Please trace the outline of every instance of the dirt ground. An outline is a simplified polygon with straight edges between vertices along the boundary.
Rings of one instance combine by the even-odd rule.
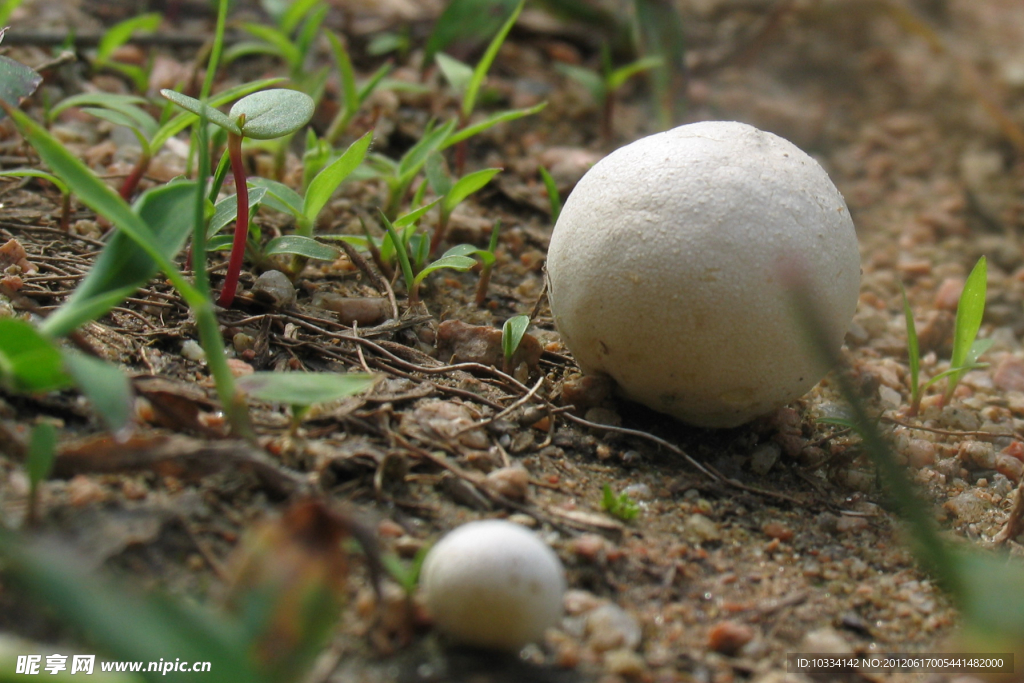
[[[494,108],[549,103],[543,111],[470,140],[467,170],[500,165],[505,171],[453,215],[451,240],[485,244],[495,219],[502,220],[500,254],[485,306],[472,302],[478,275],[442,273],[429,280],[422,307],[385,319],[353,331],[324,307],[324,293],[382,297],[348,260],[308,268],[297,281],[298,301],[280,308],[246,295],[220,318],[239,364],[264,369],[342,370],[364,366],[387,377],[369,395],[321,408],[290,438],[285,408],[253,403],[263,451],[222,436],[207,367],[186,343],[197,336],[186,307],[161,279],[83,332],[96,349],[130,369],[140,401],[139,427],[129,442],[111,447],[85,401],[73,392],[33,397],[0,392],[0,422],[10,438],[43,416],[62,425],[62,453],[54,479],[42,488],[43,522],[32,534],[57,537],[76,551],[83,566],[212,603],[223,590],[225,564],[244,532],[303,493],[318,492],[376,530],[384,550],[408,558],[458,524],[484,517],[507,517],[537,530],[562,558],[570,587],[563,624],[516,657],[500,658],[447,647],[424,623],[406,620],[395,585],[385,590],[394,619],[376,613],[363,560],[352,556],[349,603],[336,638],[317,661],[313,681],[381,681],[807,681],[786,671],[787,652],[956,652],[958,614],[932,580],[917,568],[857,439],[817,420],[843,410],[829,378],[801,400],[745,427],[717,431],[692,428],[612,397],[575,420],[558,411],[564,383],[579,374],[543,299],[543,261],[552,226],[538,165],[549,166],[565,197],[588,166],[616,147],[658,130],[642,80],[628,85],[617,103],[610,142],[600,136],[600,112],[583,88],[553,67],[557,61],[595,66],[599,58],[593,32],[529,8],[501,51],[486,86]],[[843,352],[861,391],[950,537],[989,547],[1008,517],[1024,464],[1024,258],[1020,242],[1024,220],[1024,4],[1011,0],[677,0],[684,21],[689,75],[678,123],[712,119],[744,121],[789,139],[820,161],[846,198],[860,239],[863,273],[859,306]],[[0,242],[18,239],[39,271],[24,274],[20,294],[47,310],[74,286],[97,252],[104,227],[78,206],[71,236],[57,228],[58,197],[37,182],[0,183]],[[920,416],[908,418],[909,382],[899,283],[904,284],[918,323],[925,373],[935,374],[948,362],[955,305],[967,272],[982,254],[989,260],[988,304],[981,336],[994,339],[985,369],[968,373],[950,407],[928,399]],[[435,345],[441,320],[497,327],[512,314],[529,313],[543,353],[537,365],[510,378],[478,364],[453,367]],[[28,0],[11,20],[10,55],[34,66],[53,58],[45,36],[75,26],[83,42],[130,12],[116,2]],[[355,121],[350,139],[374,127],[376,151],[396,158],[418,138],[430,116],[453,116],[458,102],[435,73],[425,94],[381,90]],[[373,34],[408,26],[413,37],[412,65],[439,9],[434,2],[335,0],[327,25],[346,31],[360,76],[383,62],[365,51]],[[102,175],[121,177],[137,153],[123,132],[71,111],[52,130]],[[66,628],[0,583],[0,631],[42,643],[68,643]],[[126,82],[79,61],[56,67],[27,110],[89,88],[125,92]],[[329,206],[328,232],[350,232],[382,202],[382,187],[373,181],[349,181]],[[24,521],[29,480],[11,451],[0,458],[0,524],[17,529]],[[157,56],[155,81],[187,71],[197,46],[152,45],[143,39],[122,57]],[[212,22],[200,5],[180,4],[165,35],[206,37]],[[225,67],[221,87],[283,71],[272,59],[252,59]],[[7,169],[34,162],[6,120],[0,123],[0,163]],[[625,523],[601,511],[604,484],[635,499],[640,516]],[[151,168],[147,182],[163,182],[184,169],[183,145],[169,145]],[[847,673],[843,680],[965,682],[963,675]],[[288,227],[280,216],[263,212],[264,233]],[[330,120],[333,80],[314,126]],[[418,81],[414,66],[399,65],[393,77]],[[253,150],[252,168],[269,168],[269,155]],[[0,314],[22,314],[17,301],[0,301]],[[286,179],[295,180],[300,161],[292,155]],[[615,431],[587,427],[586,420],[619,426]],[[702,474],[679,451],[720,476]],[[246,4],[235,15],[260,16]]]

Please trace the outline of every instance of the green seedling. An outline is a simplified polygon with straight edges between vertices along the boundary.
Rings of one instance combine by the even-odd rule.
[[[297,432],[302,420],[312,406],[319,403],[324,403],[355,395],[369,390],[379,379],[378,375],[347,373],[256,372],[240,377],[237,382],[238,388],[253,397],[261,400],[284,403],[290,406],[291,414],[291,426],[289,431],[292,436]]]
[[[556,183],[548,170],[544,166],[539,166],[538,171],[546,190],[549,200],[552,226],[556,223],[561,212],[562,204],[560,194]]]
[[[113,58],[116,50],[125,44],[137,33],[152,33],[158,29],[163,17],[158,13],[149,13],[136,16],[118,23],[106,30],[97,47],[96,53],[92,63],[94,68],[113,70],[128,78],[138,92],[147,92],[149,76],[146,70],[136,65],[118,62]]]
[[[41,329],[46,336],[56,337],[71,333],[80,324],[104,313],[133,292],[159,269],[181,295],[193,312],[209,365],[228,420],[235,432],[248,437],[252,436],[247,407],[234,391],[234,379],[227,364],[220,329],[209,298],[201,284],[206,281],[199,277],[195,286],[189,282],[175,265],[172,258],[180,251],[190,228],[199,231],[197,242],[202,242],[203,221],[195,221],[195,212],[189,212],[189,196],[206,202],[198,184],[178,183],[147,191],[134,209],[40,126],[23,113],[3,103],[5,109],[23,135],[53,172],[64,181],[81,202],[111,222],[117,230],[84,282],[77,288],[70,301],[45,320]]]
[[[626,522],[636,519],[639,514],[640,510],[635,501],[633,501],[627,493],[615,494],[612,488],[609,484],[602,485],[602,501],[601,506],[603,510],[612,516]]]
[[[242,57],[254,55],[270,55],[281,59],[287,66],[292,80],[305,86],[318,80],[322,77],[319,73],[312,74],[312,81],[305,71],[305,65],[318,33],[328,12],[328,6],[319,0],[296,0],[290,7],[276,17],[278,23],[277,27],[249,22],[242,22],[239,27],[257,40],[236,43],[224,52],[224,63],[229,63]]]
[[[1024,574],[1019,563],[1007,556],[947,543],[936,528],[932,503],[923,500],[859,397],[847,369],[842,368],[835,374],[838,389],[850,408],[851,425],[856,425],[865,451],[875,465],[886,493],[903,519],[911,541],[911,548],[918,560],[952,599],[960,614],[965,635],[976,645],[984,644],[984,651],[1019,652],[1024,637]],[[806,286],[793,287],[797,323],[802,325],[814,348],[827,366],[842,366],[842,360],[825,333],[822,321],[828,319],[817,308]]]
[[[33,177],[45,180],[53,185],[61,192],[61,214],[60,223],[61,229],[67,232],[70,228],[71,197],[70,191],[66,184],[54,175],[46,172],[35,169],[12,169],[12,170],[0,172],[0,177],[23,178]]]
[[[400,237],[395,227],[382,212],[382,219],[392,244],[396,245],[395,252],[405,281],[410,305],[419,302],[419,289],[424,279],[431,273],[441,269],[449,269],[463,272],[467,271],[476,265],[476,260],[466,255],[467,251],[471,252],[475,249],[470,245],[458,245],[447,251],[438,259],[424,266],[418,273],[414,274],[408,250],[408,241]]]
[[[391,53],[395,53],[400,63],[405,63],[412,48],[409,28],[406,24],[399,33],[384,31],[374,34],[366,48],[367,54],[374,56],[381,56]]]
[[[312,116],[314,107],[313,99],[297,90],[275,89],[258,92],[238,100],[227,115],[200,101],[177,92],[164,89],[160,94],[193,114],[199,115],[228,132],[228,151],[237,197],[237,214],[234,238],[223,290],[218,300],[220,307],[229,308],[233,302],[246,247],[249,223],[248,189],[242,155],[242,141],[245,136],[255,139],[270,139],[291,134],[306,124]]]
[[[380,154],[370,154],[367,159],[368,172],[366,177],[380,177],[386,184],[388,193],[384,213],[389,219],[394,220],[400,209],[403,201],[416,177],[422,169],[431,153],[442,148],[454,129],[457,122],[451,121],[437,128],[432,122],[428,124],[421,139],[396,162]]]
[[[497,259],[496,253],[501,225],[500,218],[494,222],[487,250],[477,250],[474,255],[480,259],[481,263],[481,268],[477,288],[475,294],[475,302],[477,306],[483,306],[487,296],[492,272]]]
[[[422,63],[425,69],[439,52],[443,51],[454,43],[482,45],[481,37],[490,35],[497,31],[517,9],[520,0],[452,0],[437,20],[425,46]]]
[[[11,106],[18,106],[21,100],[35,92],[42,80],[41,76],[34,70],[6,56],[0,55],[0,100]],[[0,19],[0,41],[2,41],[6,28],[2,26],[5,22]],[[0,6],[0,14],[6,12],[11,3]],[[12,12],[14,7],[9,7]],[[13,3],[15,6],[19,3]]]
[[[27,526],[34,526],[38,523],[39,509],[39,487],[42,482],[49,478],[55,461],[57,440],[57,432],[53,424],[48,422],[41,422],[36,424],[31,433],[26,463],[26,469],[30,484],[26,522]]]
[[[147,171],[152,158],[170,138],[183,130],[196,119],[195,115],[185,112],[171,118],[161,125],[142,107],[149,101],[142,97],[109,93],[84,93],[66,98],[48,111],[46,120],[51,123],[64,111],[73,107],[117,125],[125,126],[134,134],[140,145],[141,153],[135,166],[122,183],[119,191],[124,200],[130,200],[137,188],[139,182]],[[210,100],[211,106],[219,106],[277,83],[282,79],[269,79],[234,87],[218,94]]]
[[[425,171],[428,182],[432,189],[440,198],[438,222],[430,242],[430,253],[434,254],[444,239],[451,214],[456,207],[469,196],[486,186],[495,175],[504,169],[498,168],[489,168],[470,173],[457,180],[452,179],[447,170],[443,157],[436,150],[428,156]]]
[[[513,359],[528,329],[531,322],[530,317],[526,315],[517,315],[507,319],[503,326],[501,342],[504,360],[503,371],[510,374],[514,368],[512,367]]]
[[[607,43],[603,43],[601,54],[601,71],[597,72],[579,66],[563,63],[556,63],[556,69],[584,86],[601,109],[601,125],[602,137],[606,142],[611,140],[616,94],[630,78],[663,65],[662,57],[650,56],[641,58],[633,62],[617,68],[612,65],[611,53]]]
[[[919,378],[920,372],[920,357],[918,339],[912,312],[905,291],[901,288],[903,307],[907,330],[908,359],[910,371],[911,391],[911,403],[907,414],[913,416],[919,412],[921,400],[926,389],[940,380],[948,378],[947,386],[940,404],[947,404],[964,374],[968,371],[987,367],[988,363],[979,363],[977,359],[991,347],[993,339],[977,339],[984,313],[987,281],[987,263],[985,257],[981,257],[966,280],[958,305],[954,329],[954,342],[949,369],[922,383]]]
[[[473,125],[468,125],[470,118],[476,107],[481,88],[502,44],[521,13],[526,0],[519,0],[512,12],[491,40],[477,65],[473,68],[443,53],[437,53],[435,59],[440,69],[454,89],[462,98],[458,122],[458,130],[453,131],[446,139],[441,149],[457,144],[455,166],[457,175],[462,175],[464,169],[466,152],[465,142],[468,138],[501,122],[517,119],[540,111],[547,103],[542,103],[529,108],[506,111],[492,115]]]
[[[675,117],[679,94],[685,92],[686,69],[685,64],[685,36],[680,13],[672,3],[666,3],[659,0],[634,0],[634,32],[636,48],[641,60],[651,58],[659,60],[659,65],[650,71],[654,103],[657,109],[660,128],[665,129],[672,127]]]
[[[326,34],[330,43],[338,69],[343,98],[342,106],[330,124],[324,138],[330,146],[336,145],[363,104],[379,85],[392,68],[390,64],[383,65],[366,80],[361,86],[357,84],[354,71],[349,54],[342,40],[333,32],[327,30]]]

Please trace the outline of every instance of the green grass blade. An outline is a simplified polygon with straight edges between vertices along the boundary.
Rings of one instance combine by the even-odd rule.
[[[290,68],[295,69],[301,68],[303,56],[289,37],[277,29],[269,26],[250,22],[243,22],[240,28],[268,44],[276,54],[282,58]]]
[[[149,103],[147,99],[140,96],[124,94],[101,92],[91,92],[74,95],[61,100],[47,112],[46,121],[53,122],[63,112],[72,107],[96,107],[118,111],[128,114],[127,108],[139,109],[139,105],[145,105]]]
[[[463,117],[467,119],[472,113],[475,107],[478,94],[485,78],[502,44],[518,18],[525,4],[525,0],[520,0],[508,18],[501,27],[489,44],[484,54],[474,69],[472,77],[467,86],[461,109]]]
[[[470,83],[473,78],[473,69],[468,65],[443,53],[439,53],[434,57],[442,73],[455,91],[460,97],[464,96],[468,90]]]
[[[543,166],[539,166],[538,170],[548,195],[552,224],[557,222],[562,206],[559,190],[555,181],[548,170]]]
[[[557,62],[554,64],[556,71],[577,82],[585,88],[596,103],[599,104],[603,103],[608,94],[608,88],[604,80],[601,75],[587,68],[562,62]]]
[[[628,79],[637,74],[652,69],[660,67],[664,64],[664,60],[658,56],[647,56],[612,71],[608,76],[608,90],[613,92],[619,89]]]
[[[311,181],[303,202],[303,213],[310,223],[314,222],[321,211],[334,192],[341,184],[363,161],[371,143],[373,135],[371,130],[352,143],[346,151],[332,163],[328,165]]]
[[[106,245],[86,277],[76,288],[66,302],[43,322],[41,329],[50,336],[64,336],[85,323],[104,313],[147,282],[158,271],[159,265],[146,250],[125,232],[118,230]],[[191,209],[195,187],[194,182],[180,182],[149,190],[140,199],[133,217],[143,222],[150,244],[167,263],[180,251],[192,229],[192,216]],[[116,301],[111,299],[116,296],[122,297]]]
[[[407,289],[411,294],[414,290],[414,285],[417,281],[413,273],[411,264],[407,250],[404,244],[390,220],[381,211],[381,218],[392,244],[395,253],[400,265],[406,283]],[[382,247],[382,256],[384,251]]]
[[[436,54],[454,43],[471,42],[481,45],[480,37],[490,35],[501,26],[507,16],[515,10],[518,0],[451,0],[435,24],[424,50],[423,64],[424,68],[430,65]]]
[[[30,438],[28,457],[26,461],[26,469],[31,483],[34,487],[50,476],[55,460],[58,437],[55,426],[49,422],[40,422],[33,427]]]
[[[958,304],[954,332],[954,341],[951,362],[951,367],[959,367],[965,364],[969,350],[977,335],[981,325],[984,312],[987,283],[987,263],[984,256],[979,259],[966,281]]]
[[[281,32],[287,35],[291,35],[307,15],[311,13],[314,7],[320,3],[320,0],[294,0],[281,16],[277,22]]]
[[[911,379],[912,405],[917,406],[920,389],[919,382],[920,360],[919,345],[913,313],[908,301],[905,290],[901,282],[900,286],[907,334],[908,359]]]
[[[13,178],[24,177],[33,177],[46,180],[54,185],[63,194],[69,194],[69,187],[61,180],[52,174],[36,169],[12,169],[12,170],[0,172],[0,177],[9,177]]]
[[[547,106],[547,102],[543,102],[531,107],[522,109],[505,111],[490,116],[476,123],[461,129],[450,134],[438,149],[443,150],[471,137],[500,123],[514,120],[537,113]]]
[[[498,168],[487,168],[468,174],[457,181],[444,198],[442,209],[446,214],[450,212],[470,195],[478,191],[488,184],[495,175],[504,169]]]
[[[296,191],[280,182],[255,176],[247,178],[247,183],[250,188],[261,188],[266,192],[262,201],[263,205],[298,218],[304,217],[303,206],[304,200]]]
[[[109,61],[114,51],[123,45],[137,32],[151,33],[157,30],[162,20],[162,15],[158,13],[147,13],[130,18],[112,26],[105,31],[98,45],[95,60],[97,64],[104,65]]]
[[[397,174],[400,184],[404,185],[408,184],[424,165],[430,153],[442,147],[451,136],[456,124],[454,120],[439,127],[425,132],[419,141],[403,155],[398,167]]]

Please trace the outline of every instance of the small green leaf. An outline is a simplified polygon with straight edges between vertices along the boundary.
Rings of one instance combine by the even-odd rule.
[[[437,53],[453,43],[473,41],[479,45],[481,37],[489,35],[500,27],[507,16],[514,10],[519,0],[451,0],[444,11],[435,23],[433,31],[424,50],[423,65],[428,66]]]
[[[476,260],[466,256],[454,254],[449,255],[446,251],[446,254],[423,268],[415,277],[413,281],[415,286],[424,280],[429,274],[442,269],[449,269],[461,272],[468,271],[476,265]]]
[[[442,147],[450,137],[457,122],[453,120],[448,122],[442,126],[426,131],[419,141],[402,156],[397,173],[399,180],[404,184],[410,182],[423,166],[430,153]]]
[[[238,210],[237,195],[232,194],[218,201],[214,208],[214,212],[208,223],[206,232],[207,240],[211,238],[236,219]],[[258,206],[263,202],[268,190],[263,187],[250,187],[248,193],[250,209]]]
[[[429,154],[424,166],[424,171],[427,181],[430,187],[439,197],[443,197],[448,194],[452,187],[453,183],[443,156],[435,150]]]
[[[392,224],[397,228],[403,228],[414,224],[428,211],[440,202],[440,197],[418,208],[397,218]]]
[[[508,319],[504,324],[502,330],[502,347],[505,358],[510,361],[515,354],[531,322],[529,316],[525,315],[517,315]]]
[[[77,387],[90,401],[96,411],[111,431],[118,432],[130,423],[133,413],[133,396],[128,379],[117,365],[71,350],[64,350],[64,358],[65,366],[74,379]]]
[[[284,81],[284,78],[271,78],[242,84],[225,90],[211,97],[207,103],[212,107],[220,106],[241,97]],[[194,113],[182,113],[165,122],[153,137],[151,143],[154,154],[172,137],[194,123],[199,116]]]
[[[439,53],[434,57],[440,69],[457,94],[461,97],[465,94],[473,77],[473,69],[468,65],[443,53]]]
[[[211,106],[191,97],[169,89],[161,89],[160,94],[180,107],[198,116],[204,116],[209,122],[237,135],[241,135],[242,131],[232,118]]]
[[[619,68],[611,72],[608,76],[608,90],[613,92],[617,90],[630,78],[638,73],[663,66],[664,60],[658,56],[647,56]]]
[[[46,180],[54,185],[63,194],[69,194],[69,187],[61,180],[52,174],[36,169],[12,169],[12,170],[0,172],[0,177],[34,177]]]
[[[979,331],[984,313],[987,281],[987,264],[984,256],[979,259],[966,281],[958,304],[954,332],[954,342],[951,363],[953,367],[961,366],[965,363],[969,350]]]
[[[369,374],[339,373],[263,372],[257,372],[237,378],[237,387],[254,398],[300,406],[306,406],[340,399],[366,391],[377,381],[378,376]]]
[[[117,125],[129,128],[143,136],[148,147],[148,140],[159,130],[156,120],[138,108],[133,114],[127,114],[121,111],[105,109],[94,107],[84,107],[82,111]]]
[[[905,290],[901,282],[900,288],[902,296],[903,308],[907,333],[908,360],[911,377],[912,402],[916,407],[919,393],[919,381],[920,361],[919,344],[913,314],[907,298]]]
[[[0,318],[0,384],[15,392],[45,392],[65,387],[70,384],[70,377],[65,373],[59,351],[53,343],[25,321],[13,318]]]
[[[294,0],[283,13],[279,18],[277,22],[282,32],[289,35],[297,28],[299,24],[314,8],[321,0]]]
[[[270,240],[265,247],[263,252],[265,256],[280,254],[291,254],[324,261],[335,261],[341,254],[341,250],[335,247],[324,244],[310,237],[299,235],[283,235]]]
[[[263,205],[273,209],[293,216],[297,218],[304,218],[303,209],[304,200],[297,192],[284,184],[273,180],[256,176],[247,178],[247,183],[250,188],[262,188],[266,193],[262,201]]]
[[[544,166],[539,166],[538,170],[546,189],[548,195],[550,207],[552,223],[556,223],[559,217],[562,206],[559,190],[555,181],[548,170]]]
[[[314,102],[307,94],[298,91],[286,89],[272,89],[254,93],[243,98],[232,106],[229,113],[231,119],[237,121],[244,115],[244,121],[241,125],[241,131],[244,136],[256,139],[271,139],[285,136],[296,131],[307,123],[314,113]]]
[[[135,112],[141,112],[140,106],[148,104],[148,100],[140,96],[105,92],[88,92],[71,96],[62,100],[46,112],[46,120],[52,122],[63,112],[72,107],[78,107],[83,108],[88,107],[119,111],[127,116],[132,117],[136,116]]]
[[[300,67],[303,56],[296,45],[294,45],[287,35],[272,27],[257,23],[243,22],[241,28],[266,43],[267,48],[266,52],[280,57],[292,68]],[[225,59],[233,60],[242,55],[234,50],[230,50],[225,54]]]
[[[608,94],[607,86],[604,80],[599,74],[592,70],[583,67],[562,62],[556,62],[554,66],[557,71],[581,84],[588,92],[595,103],[599,104],[603,103]]]
[[[466,175],[457,181],[445,197],[441,209],[447,214],[470,195],[483,188],[495,175],[504,169],[498,168],[489,168],[480,170]]]
[[[21,100],[34,92],[42,81],[42,77],[32,69],[6,56],[0,56],[0,99],[14,107],[18,106]],[[1,119],[4,112],[0,112]]]
[[[100,65],[104,65],[109,61],[115,50],[123,45],[137,32],[151,33],[157,30],[162,20],[162,15],[158,13],[147,13],[130,18],[116,24],[105,31],[97,47],[95,62]]]
[[[26,462],[26,470],[31,484],[33,487],[50,477],[56,457],[57,433],[55,426],[48,422],[40,422],[33,427],[30,438],[28,456]]]
[[[354,142],[349,147],[341,156],[322,170],[311,182],[305,196],[303,204],[303,213],[310,222],[314,222],[322,209],[339,185],[361,164],[372,141],[372,130]]]

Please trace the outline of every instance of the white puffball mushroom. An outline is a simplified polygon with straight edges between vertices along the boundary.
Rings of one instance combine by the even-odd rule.
[[[552,234],[547,260],[551,307],[559,333],[584,372],[609,375],[625,397],[699,427],[735,427],[799,398],[828,372],[793,312],[793,298],[784,281],[786,267],[800,267],[809,297],[824,316],[825,333],[833,349],[839,347],[856,309],[860,281],[860,258],[854,226],[843,198],[819,164],[787,140],[739,122],[701,122],[646,137],[613,152],[587,172],[567,200]]]
[[[421,586],[426,607],[436,626],[454,642],[490,649],[515,650],[541,637],[546,629],[557,624],[562,614],[562,601],[566,586],[563,567],[556,554],[532,532],[517,524],[502,520],[486,520],[464,524],[450,532],[429,551],[422,567]]]

